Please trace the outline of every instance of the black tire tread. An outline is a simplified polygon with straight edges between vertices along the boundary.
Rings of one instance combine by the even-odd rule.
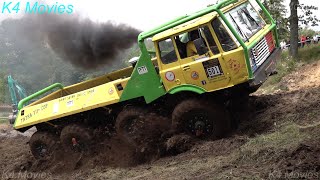
[[[70,151],[71,150],[70,145],[70,140],[71,136],[73,136],[77,135],[81,137],[81,139],[85,141],[88,146],[90,146],[92,143],[93,136],[91,130],[81,125],[75,124],[71,124],[64,127],[61,132],[60,139],[61,143],[63,147],[66,151]]]
[[[118,115],[116,119],[115,127],[116,129],[117,135],[125,141],[135,146],[140,146],[137,144],[140,144],[139,137],[140,134],[136,134],[136,132],[132,134],[132,132],[128,132],[126,129],[126,126],[131,126],[131,128],[133,128],[137,126],[137,124],[129,124],[132,122],[128,122],[133,119],[139,120],[137,119],[142,120],[144,116],[148,113],[148,111],[142,108],[138,107],[127,107],[129,108],[124,108]],[[144,125],[139,124],[142,126]],[[136,123],[138,122],[133,122]]]
[[[207,112],[212,116],[210,117],[215,117],[215,124],[216,124],[213,136],[217,137],[221,137],[226,134],[230,132],[230,118],[228,113],[225,108],[220,105],[213,103],[206,101],[208,100],[198,99],[187,99],[178,104],[175,108],[172,114],[172,127],[175,132],[178,132],[183,130],[184,125],[183,116],[188,112],[195,109],[199,109],[203,110]]]
[[[37,131],[31,137],[29,141],[29,144],[31,152],[36,159],[46,159],[51,156],[54,150],[55,146],[56,146],[59,139],[58,138],[56,135],[49,132]],[[40,154],[38,154],[35,148],[36,148],[36,144],[39,142],[40,142],[47,145],[49,153],[44,157],[41,157]]]

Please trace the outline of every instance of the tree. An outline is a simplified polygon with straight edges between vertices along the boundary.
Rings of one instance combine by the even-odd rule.
[[[315,6],[311,5],[299,4],[299,0],[291,0],[290,5],[290,9],[291,13],[290,18],[290,40],[291,44],[290,49],[290,53],[293,58],[297,58],[298,56],[298,49],[299,29],[299,22],[303,25],[307,26],[311,23],[311,26],[317,26],[319,21],[315,15],[312,12],[319,9]],[[299,8],[301,14],[299,17],[298,14],[298,10]]]
[[[299,40],[298,32],[299,28],[298,23],[299,19],[297,10],[299,5],[299,1],[297,0],[291,0],[290,5],[290,13],[291,11],[290,20],[290,55],[295,58],[299,57],[298,56],[298,38]]]
[[[264,1],[264,5],[270,13],[275,20],[276,20],[278,28],[279,36],[280,39],[287,39],[289,35],[288,27],[289,23],[287,18],[286,17],[287,10],[284,4],[284,0],[266,0],[268,1]],[[268,18],[263,18],[266,19]]]
[[[318,10],[318,7],[311,5],[300,4],[299,6],[300,12],[301,10],[301,15],[299,15],[299,22],[304,25],[307,26],[311,25],[312,26],[318,26],[319,19],[313,14],[313,10],[314,11]]]

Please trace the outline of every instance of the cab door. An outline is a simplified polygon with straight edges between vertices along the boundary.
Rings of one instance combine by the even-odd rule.
[[[186,84],[190,84],[198,86],[208,91],[213,91],[230,85],[230,79],[229,74],[227,71],[226,65],[222,57],[218,47],[215,42],[210,30],[208,26],[204,26],[197,29],[199,35],[194,39],[190,39],[189,44],[191,40],[196,48],[197,54],[180,60],[181,68],[183,74],[185,79]]]
[[[159,68],[159,73],[161,77],[163,83],[167,91],[168,91],[176,87],[176,86],[180,86],[181,84],[185,84],[185,81],[184,76],[181,70],[180,61],[179,63],[178,58],[175,43],[174,45],[173,40],[171,37],[166,39],[156,42],[155,46],[157,49],[157,56]]]

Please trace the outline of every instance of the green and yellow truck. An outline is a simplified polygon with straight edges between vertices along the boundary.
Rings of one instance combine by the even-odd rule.
[[[240,106],[233,106],[253,92],[271,75],[275,73],[275,65],[280,53],[276,23],[264,6],[259,0],[225,0],[194,13],[177,18],[150,31],[142,32],[138,37],[138,43],[141,53],[140,57],[130,61],[131,66],[85,82],[66,87],[58,83],[52,85],[20,101],[15,119],[14,128],[19,131],[23,132],[34,126],[37,130],[29,142],[32,153],[37,158],[43,158],[48,156],[58,140],[67,151],[76,147],[84,147],[99,134],[108,138],[105,132],[121,133],[128,139],[132,138],[136,120],[149,113],[155,113],[170,118],[174,132],[183,132],[198,136],[213,136],[220,137],[237,124],[236,109]],[[26,106],[28,102],[56,88],[58,90]],[[150,39],[154,42],[153,52],[147,49],[145,42]]]

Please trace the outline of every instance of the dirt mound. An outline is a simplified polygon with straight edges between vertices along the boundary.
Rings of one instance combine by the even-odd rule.
[[[301,144],[296,148],[287,154],[285,155],[284,160],[280,163],[279,168],[283,170],[286,173],[293,173],[291,172],[298,173],[306,172],[314,174],[320,173],[320,157],[319,159],[320,151],[320,146],[317,142],[306,143],[308,142]]]
[[[309,65],[304,65],[297,71],[283,78],[282,83],[281,81],[281,86],[287,87],[289,91],[293,91],[298,90],[312,88],[320,86],[320,61],[317,62]]]
[[[162,133],[169,131],[170,127],[170,121],[164,117],[158,116],[155,114],[149,114],[140,118],[146,118],[139,120],[144,123],[139,125],[139,132],[135,132],[135,138],[140,140],[136,143],[125,141],[122,136],[116,135],[110,138],[98,139],[95,145],[89,152],[81,153],[71,153],[67,154],[62,149],[61,145],[58,145],[54,154],[50,160],[35,160],[30,154],[29,147],[25,147],[23,152],[27,156],[23,156],[15,166],[10,168],[16,172],[20,170],[34,172],[49,171],[53,173],[68,173],[77,170],[86,170],[89,168],[94,168],[99,166],[118,167],[129,167],[156,160],[165,155],[165,140],[167,139],[161,137]],[[10,144],[10,143],[14,142],[14,138],[7,133],[6,137],[3,141]],[[27,144],[29,138],[22,138],[25,142],[23,143]],[[13,143],[15,144],[19,147],[18,143]],[[6,144],[0,144],[1,147]],[[9,153],[7,154],[14,155]],[[7,138],[11,137],[11,139]]]
[[[29,137],[37,130],[34,128],[32,128],[27,131],[23,133],[17,132],[19,131],[14,130],[12,126],[8,124],[0,124],[0,138],[3,137],[11,137],[11,138],[15,137],[19,135],[21,136],[25,136]]]

